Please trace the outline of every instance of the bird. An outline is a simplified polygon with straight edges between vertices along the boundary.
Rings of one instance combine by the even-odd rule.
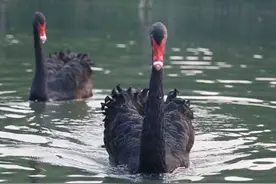
[[[35,69],[30,91],[29,94],[29,101],[47,102],[48,101],[61,101],[79,99],[85,99],[93,96],[92,89],[93,88],[91,76],[92,76],[92,71],[91,66],[95,65],[87,53],[77,52],[73,52],[68,49],[68,50],[50,53],[48,57],[44,57],[42,46],[47,40],[46,31],[46,19],[42,12],[35,12],[32,25],[33,27],[34,49],[35,59]]]
[[[104,129],[103,136],[104,146],[109,156],[109,162],[111,166],[124,166],[130,173],[153,174],[157,174],[170,173],[179,167],[183,167],[188,168],[190,161],[190,152],[194,144],[195,133],[193,123],[194,113],[189,100],[182,99],[178,96],[179,92],[176,88],[168,92],[166,100],[164,98],[163,85],[164,59],[165,47],[168,35],[166,26],[161,22],[155,22],[150,29],[150,34],[152,50],[151,74],[148,88],[140,89],[131,87],[124,89],[118,84],[104,100],[101,104],[101,110],[104,117]]]

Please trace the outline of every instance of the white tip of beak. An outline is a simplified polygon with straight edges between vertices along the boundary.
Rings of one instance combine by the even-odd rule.
[[[155,61],[154,60],[153,65],[157,71],[161,70],[163,67],[163,62],[161,61]]]
[[[45,43],[45,42],[47,39],[46,35],[42,36],[40,36],[41,42],[44,43]]]

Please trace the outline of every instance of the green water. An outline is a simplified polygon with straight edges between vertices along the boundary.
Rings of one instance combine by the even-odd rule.
[[[276,74],[276,20],[275,1],[245,0],[156,0],[142,6],[143,2],[139,0],[38,0],[0,0],[0,149],[0,182],[46,182],[50,183],[59,182],[77,183],[81,181],[98,183],[105,182],[120,182],[141,181],[139,176],[129,175],[109,166],[107,153],[103,147],[103,117],[100,112],[100,103],[113,87],[119,83],[124,87],[144,87],[148,85],[151,50],[148,38],[148,30],[152,22],[161,21],[167,25],[169,37],[166,49],[165,75],[164,84],[166,91],[175,88],[180,90],[182,96],[191,99],[196,117],[195,121],[196,135],[195,143],[191,153],[191,166],[187,169],[180,168],[173,173],[164,176],[164,182],[275,182],[276,162],[276,132],[275,115],[276,101],[275,96]],[[83,102],[67,102],[30,105],[27,99],[34,68],[32,29],[31,24],[33,13],[38,10],[42,11],[47,19],[47,41],[44,46],[45,54],[67,48],[77,51],[86,51],[92,56],[96,66],[93,76],[94,96]]]

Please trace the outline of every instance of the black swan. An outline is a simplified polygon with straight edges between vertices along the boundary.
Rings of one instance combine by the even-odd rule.
[[[192,123],[192,119],[194,119],[193,112],[190,106],[190,102],[177,97],[178,91],[175,89],[169,92],[165,102],[163,91],[163,59],[167,35],[167,30],[164,24],[157,22],[152,25],[150,33],[152,48],[152,71],[148,88],[142,90],[129,88],[124,91],[119,85],[111,91],[111,97],[107,96],[104,103],[101,104],[103,113],[105,115],[104,124],[105,128],[104,133],[104,144],[109,156],[110,163],[114,166],[125,165],[130,173],[158,174],[172,172],[178,167],[189,167],[189,155],[194,143],[194,129]]]
[[[42,49],[42,45],[46,40],[46,20],[44,15],[40,12],[36,12],[34,16],[33,25],[34,46],[35,54],[35,72],[29,96],[29,101],[39,101],[43,102],[48,101],[56,101],[78,99],[82,99],[87,98],[92,96],[92,82],[91,78],[92,72],[91,66],[94,65],[92,61],[86,53],[78,53],[72,52],[68,50],[64,52],[61,51],[53,54],[49,54],[49,57],[44,57]]]

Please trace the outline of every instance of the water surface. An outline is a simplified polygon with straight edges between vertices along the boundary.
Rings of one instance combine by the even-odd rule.
[[[172,1],[158,0],[143,4],[143,1],[87,1],[83,0],[62,1],[2,0],[0,4],[1,13],[0,24],[0,137],[0,182],[64,182],[68,183],[87,182],[91,183],[141,181],[141,176],[130,175],[108,165],[108,156],[103,146],[103,117],[100,112],[100,103],[119,82],[122,87],[147,87],[149,78],[151,49],[150,48],[148,30],[151,24],[156,21],[163,21],[168,26],[169,36],[166,51],[164,87],[166,92],[176,87],[184,98],[191,99],[195,114],[196,139],[191,154],[191,166],[187,169],[179,168],[173,173],[164,176],[164,182],[274,182],[276,167],[276,139],[275,110],[276,106],[275,91],[276,80],[275,45],[276,12],[272,7],[276,5],[274,1],[227,1],[220,0],[200,1],[178,0]],[[47,19],[47,32],[48,40],[44,46],[45,54],[67,48],[78,51],[88,52],[97,64],[93,75],[94,87],[94,96],[84,101],[54,102],[45,104],[28,102],[27,97],[32,78],[34,66],[31,19],[36,10],[43,11]]]

